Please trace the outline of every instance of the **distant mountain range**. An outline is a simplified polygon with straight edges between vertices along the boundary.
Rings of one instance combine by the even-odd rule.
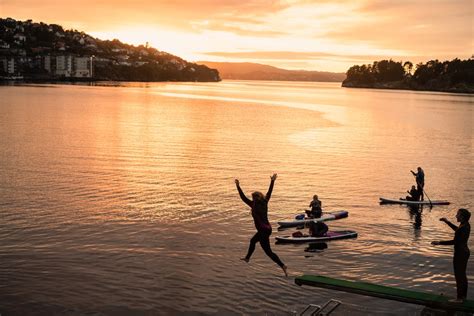
[[[305,81],[340,82],[346,79],[346,74],[344,73],[323,72],[317,71],[291,70],[283,69],[267,65],[255,63],[220,62],[202,61],[198,61],[197,64],[205,65],[210,68],[217,69],[222,79],[251,80],[264,80],[287,81]]]

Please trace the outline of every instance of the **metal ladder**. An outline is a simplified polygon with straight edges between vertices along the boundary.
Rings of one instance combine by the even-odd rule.
[[[338,306],[342,304],[342,302],[334,299],[331,299],[322,306],[321,306],[314,304],[310,304],[298,315],[303,316],[309,315],[312,316],[323,316],[330,315]]]

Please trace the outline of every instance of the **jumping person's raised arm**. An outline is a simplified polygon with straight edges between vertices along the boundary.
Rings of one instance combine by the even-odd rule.
[[[444,222],[455,231],[459,228],[458,227],[445,218],[442,218],[439,220]]]
[[[273,190],[275,180],[277,179],[277,175],[276,173],[271,176],[271,180],[269,188],[267,193],[265,197],[266,200],[269,201]]]
[[[247,204],[248,206],[252,207],[252,201],[247,198],[240,187],[240,183],[238,179],[235,179],[235,183],[240,196],[243,202]]]

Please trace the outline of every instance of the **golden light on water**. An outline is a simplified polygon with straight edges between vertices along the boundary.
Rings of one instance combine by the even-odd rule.
[[[0,313],[26,315],[39,310],[48,315],[73,311],[80,314],[179,314],[193,312],[201,314],[292,314],[304,304],[319,303],[334,297],[332,293],[298,288],[258,249],[248,265],[239,260],[255,230],[249,208],[239,199],[233,179],[239,178],[246,195],[255,190],[266,192],[271,174],[278,173],[268,213],[273,230],[272,247],[289,267],[291,274],[321,274],[321,258],[332,277],[454,295],[451,248],[432,247],[431,240],[452,238],[453,233],[438,217],[454,218],[456,207],[472,208],[472,98],[465,94],[414,91],[342,88],[340,83],[224,80],[220,82],[180,82],[56,84],[0,85],[0,135],[2,151],[0,162],[0,279]],[[0,0],[0,17],[52,24],[81,31],[103,40],[117,39],[129,45],[147,45],[190,61],[254,62],[290,69],[344,72],[353,65],[389,58],[417,63],[435,59],[466,59],[472,56],[472,0],[441,1],[325,0],[62,0]],[[322,253],[307,254],[301,246],[273,245],[274,237],[294,232],[277,230],[277,221],[290,219],[305,208],[313,195],[318,193],[325,211],[348,210],[350,217],[329,223],[331,231],[355,230],[358,238],[329,242]],[[379,197],[400,198],[415,180],[409,170],[422,165],[427,174],[426,189],[431,199],[448,199],[452,205],[418,209],[379,204]],[[371,304],[359,314],[414,314],[414,307],[348,296],[343,301],[348,308]],[[474,271],[471,259],[467,271]],[[340,314],[359,315],[348,311]]]
[[[269,219],[274,228],[271,247],[295,273],[318,274],[322,257],[335,278],[359,280],[380,284],[455,295],[451,248],[431,247],[431,240],[452,238],[453,232],[438,219],[441,215],[453,219],[455,206],[472,207],[470,144],[472,101],[468,95],[341,88],[339,83],[240,81],[231,80],[217,83],[126,83],[112,87],[72,85],[26,85],[1,87],[0,132],[4,150],[0,165],[2,228],[0,250],[7,259],[2,264],[7,289],[16,289],[1,303],[2,307],[16,311],[24,305],[25,314],[31,313],[32,307],[25,302],[33,297],[42,304],[41,310],[51,314],[59,309],[107,314],[127,307],[132,314],[155,310],[176,312],[176,298],[193,297],[179,305],[178,313],[192,311],[207,313],[210,307],[225,314],[240,309],[242,314],[273,312],[287,314],[292,303],[313,301],[314,293],[283,281],[279,270],[258,247],[250,265],[239,262],[255,229],[248,208],[238,197],[233,179],[239,177],[244,192],[266,191],[272,172],[279,174],[269,207]],[[289,235],[294,230],[278,231],[275,222],[292,218],[317,193],[325,211],[348,210],[349,218],[328,223],[331,230],[355,230],[358,238],[329,242],[322,253],[307,254],[303,246],[273,245],[273,236]],[[401,197],[414,180],[409,170],[422,165],[429,176],[426,189],[431,199],[447,199],[454,204],[413,212],[404,206],[379,205],[378,197]],[[256,282],[265,304],[261,309],[241,303]],[[380,315],[394,310],[385,300],[370,305]],[[348,298],[346,306],[363,305],[358,297]],[[408,305],[400,310],[409,315],[415,307]]]

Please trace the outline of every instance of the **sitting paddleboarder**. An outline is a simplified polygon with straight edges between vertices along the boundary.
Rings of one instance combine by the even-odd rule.
[[[310,236],[315,237],[321,237],[325,236],[328,231],[328,227],[325,223],[320,221],[318,222],[314,221],[310,221],[308,224]]]
[[[424,199],[424,193],[425,175],[423,170],[421,167],[417,167],[417,172],[415,173],[414,171],[410,170],[410,171],[415,177],[417,185],[417,191],[418,189],[422,202]]]
[[[309,207],[311,207],[311,210],[307,210],[306,212],[309,218],[320,218],[322,215],[322,202],[318,199],[318,195],[314,195],[313,198],[314,199],[310,202]]]
[[[455,231],[454,239],[446,241],[433,241],[431,245],[454,245],[453,267],[456,281],[457,293],[457,297],[456,302],[461,302],[467,297],[468,283],[466,272],[467,264],[470,255],[470,251],[468,247],[468,241],[470,233],[470,226],[469,221],[471,214],[467,209],[462,208],[457,211],[456,218],[460,224],[459,227],[453,224],[444,217],[439,220],[444,222]]]
[[[406,192],[410,195],[408,196],[406,196],[406,200],[411,201],[418,201],[420,197],[420,193],[415,186],[416,185],[412,185],[411,190]]]
[[[247,198],[240,187],[240,183],[238,179],[235,179],[235,183],[241,199],[251,208],[251,212],[257,232],[251,239],[250,242],[247,254],[242,260],[249,262],[250,258],[254,252],[256,243],[259,242],[262,248],[269,257],[282,268],[282,269],[287,277],[287,267],[274,252],[272,252],[269,239],[272,232],[272,228],[268,220],[268,203],[270,199],[274,185],[274,183],[277,178],[277,174],[272,174],[270,185],[267,193],[264,197],[261,192],[256,191],[252,193],[252,200]]]

